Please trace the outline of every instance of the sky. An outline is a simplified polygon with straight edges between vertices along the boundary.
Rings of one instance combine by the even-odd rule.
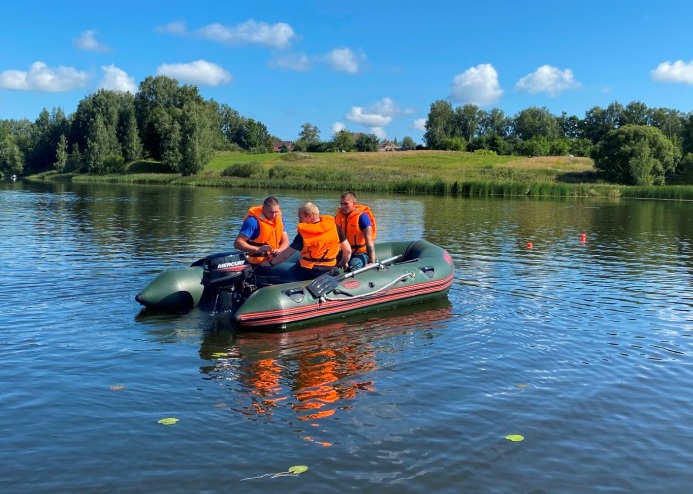
[[[688,113],[693,109],[693,2],[668,0],[418,0],[334,1],[240,0],[121,0],[117,2],[24,0],[5,2],[0,15],[0,119],[36,119],[43,109],[73,113],[81,99],[101,89],[136,92],[140,82],[150,76],[164,75],[197,87],[202,97],[229,105],[243,116],[261,121],[272,135],[284,140],[296,140],[305,122],[318,127],[321,140],[329,140],[339,130],[374,133],[382,140],[409,137],[423,144],[424,126],[432,102],[446,100],[456,107],[471,103],[483,110],[501,109],[509,118],[530,107],[546,108],[554,115],[568,114],[584,118],[587,111],[596,106],[604,108],[616,101],[624,105],[637,100],[652,108],[666,107]]]

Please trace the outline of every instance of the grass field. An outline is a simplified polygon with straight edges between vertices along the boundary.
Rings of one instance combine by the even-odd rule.
[[[159,163],[142,161],[131,165],[126,174],[97,176],[89,175],[61,176],[74,181],[177,184],[175,185],[303,189],[378,191],[414,194],[443,194],[473,196],[499,196],[622,197],[639,197],[669,199],[693,199],[693,187],[679,186],[632,187],[600,182],[591,159],[563,156],[530,158],[514,156],[498,156],[449,151],[405,151],[400,152],[346,153],[283,153],[249,154],[220,151],[198,175],[185,177],[175,173],[164,173]]]

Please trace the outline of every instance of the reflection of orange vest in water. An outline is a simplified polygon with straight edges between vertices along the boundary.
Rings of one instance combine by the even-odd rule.
[[[248,239],[247,243],[254,246],[259,247],[265,245],[269,245],[274,251],[279,247],[284,229],[281,214],[276,215],[274,220],[267,219],[262,212],[262,205],[249,208],[247,217],[253,217],[257,219],[260,231],[259,235],[253,240]],[[260,253],[247,254],[248,261],[253,264],[260,264],[268,257],[266,252]]]
[[[345,216],[339,208],[336,215],[336,223],[342,229],[352,248],[352,254],[367,252],[365,240],[363,233],[359,227],[359,221],[360,215],[364,213],[368,215],[371,221],[371,230],[373,241],[375,241],[376,235],[376,224],[375,219],[369,207],[364,205],[356,205],[354,211]]]
[[[298,223],[297,229],[303,240],[303,249],[301,253],[300,265],[305,268],[311,269],[315,266],[335,266],[337,255],[340,249],[340,243],[334,218],[328,215],[321,215],[319,223]]]

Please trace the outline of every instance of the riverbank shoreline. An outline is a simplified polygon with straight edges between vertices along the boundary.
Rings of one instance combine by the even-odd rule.
[[[58,174],[55,170],[25,178],[31,180],[48,181],[52,180],[91,183],[122,183],[191,186],[310,190],[347,190],[409,194],[427,194],[478,197],[490,196],[646,198],[651,199],[693,200],[693,186],[662,186],[640,187],[606,183],[599,179],[591,159],[571,156],[536,157],[502,156],[450,151],[420,151],[357,153],[280,153],[250,154],[231,152],[218,152],[210,163],[198,175],[186,176],[164,170],[159,162],[142,161],[131,164],[123,174],[94,175],[88,174]]]

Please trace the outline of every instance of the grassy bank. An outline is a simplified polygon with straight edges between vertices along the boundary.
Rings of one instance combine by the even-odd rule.
[[[610,197],[636,197],[666,199],[693,199],[693,187],[679,186],[633,187],[602,183],[597,178],[592,161],[587,158],[565,157],[526,157],[479,155],[462,152],[428,151],[409,151],[403,152],[345,153],[274,153],[253,155],[238,153],[218,153],[202,172],[195,176],[185,177],[175,173],[166,173],[158,162],[139,162],[130,166],[125,174],[96,176],[92,175],[58,175],[54,173],[43,174],[40,178],[72,180],[76,182],[149,183],[197,186],[240,187],[290,189],[354,190],[358,191],[473,196]]]

